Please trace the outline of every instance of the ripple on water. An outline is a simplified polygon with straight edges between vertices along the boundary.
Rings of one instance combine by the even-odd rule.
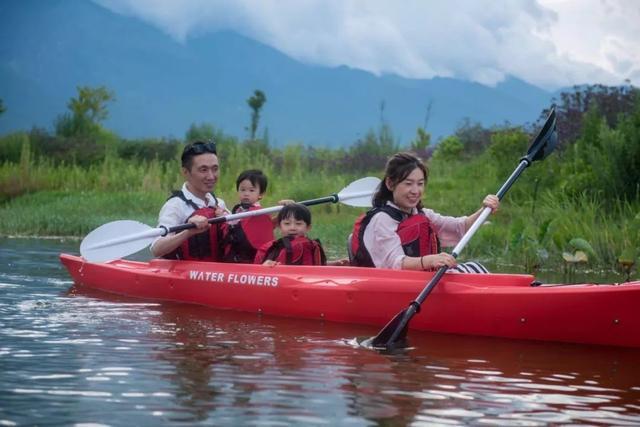
[[[33,375],[28,378],[31,380],[36,380],[47,379],[54,380],[61,379],[74,378],[74,375],[70,374],[50,374],[48,375]]]
[[[18,288],[21,286],[19,285],[14,283],[10,283],[0,282],[0,289],[13,289]]]
[[[635,426],[640,425],[640,415],[636,414],[623,414],[616,412],[596,409],[598,410],[588,410],[584,411],[568,410],[566,412],[569,417],[575,421],[589,423],[599,423]]]
[[[360,346],[353,336],[372,336],[378,328],[284,319],[129,299],[74,290],[60,292],[72,283],[56,259],[50,258],[46,270],[31,273],[35,261],[26,260],[0,276],[0,394],[14,411],[10,417],[0,408],[0,424],[32,425],[43,419],[61,425],[88,423],[107,425],[203,424],[254,425],[466,425],[545,426],[551,424],[595,424],[640,425],[640,381],[633,382],[638,357],[629,357],[624,351],[424,334],[411,334],[413,348],[399,355],[382,355]],[[55,257],[57,251],[52,250],[39,256]],[[11,256],[24,257],[18,250]]]
[[[44,331],[34,330],[24,330],[8,328],[0,329],[0,334],[6,335],[7,337],[24,338],[41,338],[46,337],[50,334]]]

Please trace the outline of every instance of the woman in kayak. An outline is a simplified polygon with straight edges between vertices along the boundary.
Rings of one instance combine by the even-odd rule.
[[[481,213],[484,207],[490,207],[494,213],[499,208],[499,198],[494,195],[488,195],[484,198],[483,207],[471,215],[459,217],[444,216],[422,206],[422,198],[428,178],[428,171],[421,159],[410,153],[397,153],[388,160],[385,170],[385,175],[377,191],[373,197],[373,208],[356,220],[351,240],[351,251],[353,255],[352,265],[383,268],[415,270],[434,270],[443,266],[454,267],[458,264],[453,256],[440,250],[440,245],[451,246],[456,244]],[[478,272],[486,272],[485,268],[476,263],[469,263],[458,267],[461,271]]]

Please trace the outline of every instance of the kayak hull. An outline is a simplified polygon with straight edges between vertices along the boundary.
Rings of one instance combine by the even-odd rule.
[[[83,258],[61,253],[61,262],[65,265],[77,286],[138,298],[198,304],[221,309],[228,309],[282,316],[378,326],[383,326],[414,299],[432,277],[432,273],[349,267],[271,266],[164,260],[158,259],[145,262],[118,260],[103,264],[86,262]],[[445,274],[409,325],[411,329],[447,333],[588,344],[640,347],[640,282],[603,285],[588,284],[574,285],[531,286],[534,276],[507,274],[451,274]]]

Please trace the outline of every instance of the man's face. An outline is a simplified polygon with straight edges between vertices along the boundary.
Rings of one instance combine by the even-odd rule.
[[[213,190],[218,179],[219,173],[219,168],[218,159],[216,155],[212,153],[203,153],[192,158],[192,164],[190,169],[182,168],[182,172],[188,184],[189,190],[198,196],[204,199],[204,195]]]

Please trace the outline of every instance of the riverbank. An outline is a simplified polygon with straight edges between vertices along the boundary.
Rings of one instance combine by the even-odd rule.
[[[534,273],[540,269],[560,271],[575,270],[614,271],[617,266],[617,258],[633,235],[638,215],[634,216],[639,207],[631,204],[622,204],[613,211],[606,211],[593,200],[584,199],[574,202],[552,194],[542,194],[538,203],[518,203],[505,199],[499,212],[479,230],[462,254],[461,259],[475,259],[493,265],[509,265],[511,270]],[[123,219],[135,220],[154,226],[157,221],[157,212],[167,196],[161,192],[87,192],[43,191],[18,197],[0,206],[0,236],[30,237],[81,240],[88,232],[107,222]],[[366,209],[327,204],[312,207],[313,225],[311,236],[321,240],[330,258],[347,257],[346,240],[355,219]],[[447,196],[448,183],[440,178],[429,184],[434,190],[428,190],[428,199],[446,206],[438,210],[456,215],[472,211],[470,207],[460,208],[461,204]],[[583,239],[594,252],[588,255],[588,261],[575,265],[568,265],[562,255],[568,253],[574,253],[578,250],[569,244],[574,239]],[[281,195],[266,198],[264,206],[271,206]],[[483,194],[477,190],[467,188],[464,192]],[[464,197],[479,199],[473,194]],[[230,204],[232,199],[225,197]]]
[[[616,270],[623,261],[636,272],[640,238],[640,190],[634,175],[638,169],[627,164],[634,160],[640,119],[640,103],[636,112],[625,117],[613,129],[597,115],[587,115],[584,133],[573,143],[527,169],[509,191],[499,209],[470,241],[460,257],[489,263],[521,266],[520,271],[533,273],[543,269],[570,272],[583,269]],[[0,236],[72,236],[81,238],[100,225],[116,220],[129,219],[155,226],[158,212],[171,190],[183,185],[178,158],[163,158],[157,153],[131,157],[118,148],[129,146],[121,141],[102,147],[104,154],[85,164],[77,161],[75,156],[53,159],[45,154],[46,141],[34,134],[25,133],[0,138],[0,147],[15,153],[0,164]],[[382,132],[347,149],[329,150],[293,145],[278,149],[236,140],[222,135],[217,136],[221,169],[215,193],[231,206],[237,201],[235,179],[242,170],[260,167],[270,179],[262,206],[274,206],[280,199],[308,200],[336,193],[353,181],[366,176],[381,176],[386,158],[398,149]],[[532,138],[522,130],[506,127],[491,131],[484,145],[462,134],[440,141],[434,151],[418,151],[427,160],[429,175],[423,202],[428,207],[445,215],[460,216],[477,211],[485,195],[496,192],[512,172]],[[346,257],[346,241],[355,220],[365,209],[350,208],[340,204],[325,204],[312,207],[313,222],[312,237],[320,238],[331,257]],[[99,147],[85,144],[80,152]],[[60,144],[74,142],[60,137]],[[182,145],[172,144],[176,154]]]
[[[103,193],[94,191],[82,192],[43,191],[15,198],[0,207],[0,236],[24,238],[67,238],[80,240],[92,230],[105,223],[124,219],[135,220],[153,226],[157,223],[157,214],[167,195],[156,192],[123,192]],[[330,255],[337,256],[346,256],[346,237],[350,231],[354,220],[364,209],[352,208],[340,205],[320,205],[312,208],[313,219],[312,236],[320,239],[327,248]],[[268,199],[263,206],[270,206],[275,202]],[[228,200],[229,205],[234,201]]]

